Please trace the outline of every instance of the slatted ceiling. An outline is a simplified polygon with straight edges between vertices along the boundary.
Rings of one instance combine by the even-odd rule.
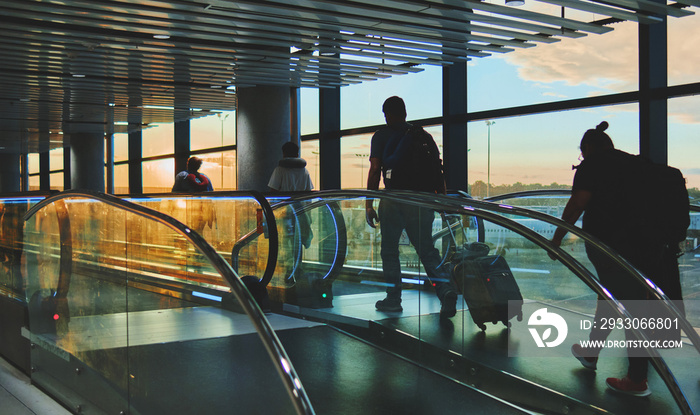
[[[628,9],[636,10],[642,14],[648,14],[660,16],[667,15],[673,17],[680,17],[694,14],[691,10],[686,10],[669,5],[646,0],[608,0],[607,3]]]
[[[57,146],[74,131],[91,131],[98,133],[135,128],[113,123],[138,120],[140,126],[193,118],[237,107],[234,87],[261,85],[310,86],[322,88],[348,85],[421,71],[424,65],[447,65],[570,38],[603,35],[614,28],[601,23],[622,20],[653,22],[665,16],[682,17],[694,11],[682,5],[700,7],[700,0],[686,0],[668,5],[646,0],[526,0],[526,7],[516,8],[505,6],[502,0],[476,1],[452,0],[73,0],[0,0],[0,143],[19,142],[30,152]],[[581,11],[562,15],[560,6]],[[170,39],[153,39],[154,34],[170,35]]]

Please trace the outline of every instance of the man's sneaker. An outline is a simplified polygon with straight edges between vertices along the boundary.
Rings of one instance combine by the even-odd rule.
[[[578,359],[585,368],[593,370],[597,370],[597,365],[598,357],[589,356],[593,354],[587,350],[577,343],[577,344],[572,345],[571,350],[572,354]]]
[[[643,381],[637,382],[632,381],[627,375],[623,378],[608,378],[606,381],[607,387],[616,392],[639,397],[649,396],[651,392],[648,386],[646,378]]]
[[[393,312],[399,312],[403,311],[401,304],[401,299],[395,299],[385,298],[385,299],[377,301],[375,305],[376,309],[380,311]]]
[[[445,294],[442,300],[442,304],[440,312],[440,318],[450,318],[456,316],[456,304],[458,296],[456,291],[449,289]]]

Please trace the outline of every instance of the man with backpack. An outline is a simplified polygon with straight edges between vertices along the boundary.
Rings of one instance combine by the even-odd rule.
[[[584,160],[576,168],[571,196],[562,215],[563,220],[573,225],[583,213],[583,229],[607,244],[657,285],[682,309],[682,298],[677,259],[678,245],[684,239],[689,220],[688,196],[683,177],[677,169],[652,163],[644,158],[615,149],[612,141],[605,131],[609,124],[604,121],[595,128],[586,131],[579,146]],[[648,300],[646,289],[623,272],[610,258],[587,246],[586,251],[602,285],[634,315],[649,313],[650,303],[635,307],[635,300]],[[607,378],[606,383],[611,390],[633,396],[648,396],[651,392],[647,385],[648,357],[644,350],[628,349],[629,362],[627,375],[621,378]],[[599,297],[593,328],[588,339],[597,343],[606,339],[613,328],[600,322],[618,315]],[[584,367],[595,371],[601,349],[573,344],[571,351]],[[559,247],[567,230],[558,227],[551,242]],[[626,333],[629,340],[637,339],[630,333]],[[653,192],[655,196],[643,196]]]
[[[407,123],[405,103],[400,97],[392,96],[385,101],[382,107],[387,125],[376,132],[371,139],[370,166],[367,182],[367,190],[378,190],[381,177],[387,190],[406,190],[445,194],[445,184],[439,152],[433,138],[420,127],[414,127]],[[401,305],[401,269],[399,255],[399,241],[404,228],[421,261],[441,303],[440,318],[450,318],[456,314],[457,293],[452,284],[449,270],[439,267],[440,256],[432,241],[432,225],[435,218],[435,211],[387,199],[381,200],[378,215],[373,206],[372,199],[366,201],[366,221],[373,228],[381,221],[381,254],[384,276],[387,283],[386,298],[376,303],[376,310],[390,312],[404,311]]]

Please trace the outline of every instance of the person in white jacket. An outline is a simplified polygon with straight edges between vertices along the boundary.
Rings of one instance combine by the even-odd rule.
[[[278,165],[273,172],[268,184],[269,188],[276,191],[309,191],[313,189],[313,185],[306,167],[307,162],[303,158],[299,158],[299,146],[293,142],[289,141],[282,146],[283,159],[279,161]]]

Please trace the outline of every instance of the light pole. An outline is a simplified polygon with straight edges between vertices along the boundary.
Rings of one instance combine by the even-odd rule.
[[[218,118],[219,117],[221,124],[221,148],[222,146],[221,155],[221,183],[220,185],[223,190],[224,184],[224,153],[223,149],[224,143],[224,124],[225,120],[229,117],[230,113],[228,113],[223,117],[222,118],[222,113],[217,113]]]
[[[487,197],[491,196],[490,195],[490,134],[491,126],[496,123],[495,122],[495,121],[486,120],[485,122],[487,126],[488,133],[487,134]]]
[[[312,154],[314,154],[316,163],[315,162],[316,167],[315,176],[316,182],[315,180],[316,185],[315,185],[318,190],[319,182],[319,151],[312,151]]]
[[[363,181],[364,173],[363,174],[364,166],[364,159],[370,155],[366,154],[361,154],[357,153],[354,155],[358,157],[361,159],[361,163],[360,188],[364,188],[363,184],[362,186]]]

